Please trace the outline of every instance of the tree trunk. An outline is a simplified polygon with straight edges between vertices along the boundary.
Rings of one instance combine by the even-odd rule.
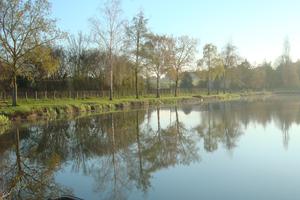
[[[208,79],[207,86],[207,94],[210,95],[210,79]]]
[[[211,71],[210,66],[210,59],[209,57],[208,68],[208,77],[207,90],[207,94],[210,95],[210,77],[211,79],[210,74],[210,69]]]
[[[13,89],[12,102],[12,106],[17,106],[17,78],[15,74],[13,77]]]
[[[179,79],[178,75],[176,75],[175,86],[175,95],[173,96],[177,97],[178,95],[178,85]]]
[[[112,61],[110,58],[110,89],[109,100],[113,100],[113,70]]]
[[[136,61],[135,66],[136,64],[135,69],[135,85],[136,99],[140,98],[139,97],[138,88],[138,77],[139,61],[139,50],[140,36],[139,31],[137,35],[136,51]]]
[[[160,98],[160,78],[161,77],[157,76],[157,85],[156,94],[156,98]]]
[[[138,71],[136,67],[135,72],[135,87],[136,99],[140,98],[139,97],[138,86]]]
[[[225,95],[226,91],[226,71],[224,68],[223,81],[223,92]]]

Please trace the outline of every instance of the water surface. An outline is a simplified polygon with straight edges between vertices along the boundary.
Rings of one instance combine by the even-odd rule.
[[[263,100],[226,102],[197,105],[175,106],[92,116],[72,120],[48,122],[44,124],[19,127],[17,126],[0,136],[0,192],[11,192],[12,199],[44,199],[56,197],[65,194],[71,194],[87,200],[92,199],[147,199],[151,200],[168,199],[220,199],[224,200],[273,199],[299,199],[300,193],[300,97],[274,97]]]

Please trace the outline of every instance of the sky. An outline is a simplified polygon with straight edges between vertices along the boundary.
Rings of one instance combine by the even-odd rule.
[[[165,34],[177,36],[184,35],[188,35],[199,40],[199,53],[205,44],[212,43],[216,45],[220,52],[229,40],[238,48],[239,55],[247,59],[253,64],[258,64],[264,61],[275,61],[281,54],[283,47],[284,39],[289,38],[291,49],[291,56],[294,61],[300,59],[300,0],[122,0],[123,18],[129,20],[142,9],[149,20],[149,27],[152,32],[160,34]],[[58,21],[58,27],[65,31],[75,34],[79,31],[90,33],[89,18],[101,15],[101,8],[106,0],[49,0],[52,4],[52,14]]]

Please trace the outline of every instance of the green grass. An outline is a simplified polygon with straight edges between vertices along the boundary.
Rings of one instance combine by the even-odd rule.
[[[131,97],[127,98],[115,99],[111,101],[108,99],[93,98],[81,99],[57,99],[53,100],[53,99],[38,100],[30,99],[26,100],[22,99],[18,101],[18,106],[15,107],[11,106],[11,102],[8,102],[9,106],[4,106],[0,107],[0,114],[10,117],[15,116],[24,116],[29,115],[34,113],[40,115],[47,113],[50,114],[55,114],[53,113],[59,114],[73,112],[86,112],[92,110],[100,111],[109,110],[113,110],[120,104],[124,105],[136,102],[145,102],[154,103],[159,101],[163,101],[167,103],[181,99],[188,97],[181,97],[176,98],[172,97],[163,97],[159,99],[153,98],[145,98],[135,99]],[[192,98],[190,96],[187,98]]]
[[[116,98],[111,101],[107,98],[97,98],[75,99],[44,99],[40,100],[30,99],[26,100],[21,98],[18,102],[18,106],[14,107],[12,106],[10,101],[8,102],[8,106],[4,106],[0,107],[0,115],[3,115],[11,119],[14,118],[18,118],[30,120],[31,119],[35,119],[38,117],[55,117],[58,115],[78,115],[78,113],[89,113],[93,111],[97,113],[101,113],[114,111],[123,108],[130,108],[131,105],[135,103],[140,106],[147,105],[170,104],[175,104],[183,100],[187,100],[192,99],[193,96],[200,96],[208,100],[214,97],[219,100],[229,100],[238,98],[241,96],[238,94],[217,94],[209,96],[205,94],[180,94],[183,95],[179,97],[169,96],[165,95],[158,99],[152,96],[146,96],[136,99],[134,97]]]

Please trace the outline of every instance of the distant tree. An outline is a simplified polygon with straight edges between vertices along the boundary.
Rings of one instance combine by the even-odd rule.
[[[68,47],[67,45],[68,51],[68,59],[71,66],[72,72],[73,77],[77,78],[81,77],[86,76],[86,69],[84,64],[83,61],[84,60],[88,49],[89,43],[89,38],[81,32],[79,32],[77,36],[73,35],[70,35],[68,38]]]
[[[97,49],[88,49],[85,53],[82,61],[86,69],[87,75],[88,77],[95,78],[103,80],[103,79],[105,76],[106,59],[106,53],[104,52],[99,52],[99,50]]]
[[[109,71],[109,79],[110,90],[109,99],[112,100],[113,98],[113,75],[114,61],[115,55],[119,54],[119,49],[123,40],[124,26],[124,22],[121,17],[122,10],[121,9],[119,0],[107,0],[104,7],[103,11],[103,15],[100,19],[98,18],[93,18],[90,20],[92,25],[92,29],[96,43],[99,45],[100,49],[104,49],[107,53],[107,59]]]
[[[130,60],[129,61],[127,56],[123,55],[115,58],[115,65],[114,82],[115,88],[117,88],[120,90],[129,90],[135,86],[135,77],[133,76],[132,75],[131,71],[134,67],[134,62],[133,64]],[[140,82],[140,87],[142,87],[142,85]]]
[[[277,87],[278,87],[279,78],[278,77],[275,69],[273,68],[271,63],[266,61],[262,63],[259,67],[261,67],[263,70],[265,74],[265,85],[266,89],[271,89]]]
[[[266,84],[265,83],[265,75],[266,77],[265,70],[261,67],[257,67],[251,70],[251,74],[248,74],[250,80],[250,84],[249,82],[251,88],[256,90],[260,89],[264,89]]]
[[[290,52],[291,49],[289,40],[287,37],[284,41],[283,46],[283,50],[282,54],[280,58],[280,63],[283,64],[287,65],[287,64],[291,63]]]
[[[220,83],[222,76],[223,78],[224,72],[224,65],[223,60],[219,57],[221,56],[218,56],[211,61],[213,61],[212,64],[213,67],[211,69],[211,81],[217,82],[218,84],[217,89],[219,93],[220,87]]]
[[[249,60],[244,60],[244,61],[239,64],[238,64],[236,68],[232,68],[228,69],[228,75],[230,75],[229,78],[231,79],[232,85],[233,86],[236,88],[241,89],[249,89],[251,86],[250,81],[252,70],[252,66],[250,62],[247,61]]]
[[[180,87],[183,88],[192,88],[193,86],[193,80],[191,74],[188,72],[184,72],[182,78],[182,82],[181,80]]]
[[[135,93],[137,100],[139,97],[138,79],[141,69],[142,65],[139,63],[141,63],[142,53],[142,46],[145,41],[146,35],[148,31],[147,27],[147,23],[148,21],[144,16],[144,14],[141,10],[132,20],[130,24],[127,27],[126,25],[127,43],[129,47],[129,54],[133,56],[135,60],[135,64],[131,66],[133,66],[134,73],[135,79]]]
[[[170,49],[171,39],[166,36],[155,35],[150,33],[147,37],[147,42],[145,43],[144,50],[144,55],[143,55],[147,60],[147,70],[151,73],[155,75],[156,79],[156,97],[159,98],[160,96],[160,80],[162,76],[166,73],[170,65],[169,63],[170,57]]]
[[[216,62],[218,59],[217,48],[215,45],[211,44],[206,44],[203,49],[203,57],[198,63],[198,65],[202,68],[208,69],[207,70],[207,92],[209,96],[211,91],[210,85],[212,80],[212,68],[213,68],[217,65],[214,65],[218,62]]]
[[[223,93],[226,93],[227,83],[227,75],[228,69],[236,66],[237,64],[238,56],[236,50],[238,49],[230,42],[228,42],[225,46],[223,52],[222,51],[222,56],[224,64],[223,79]]]
[[[170,60],[171,64],[171,69],[170,67],[172,77],[175,83],[175,91],[174,96],[176,97],[178,94],[178,89],[179,83],[181,76],[182,73],[185,68],[186,67],[193,62],[194,58],[194,53],[195,55],[197,42],[195,39],[190,38],[187,36],[180,36],[182,37],[173,38],[172,41],[171,56]]]
[[[0,61],[8,66],[9,76],[12,81],[13,94],[12,101],[13,106],[17,106],[17,77],[24,75],[24,71],[28,71],[28,65],[24,65],[24,56],[28,54],[37,48],[48,44],[63,36],[57,29],[55,26],[55,20],[50,18],[50,3],[46,0],[37,0],[33,1],[29,0],[0,0],[0,7]]]
[[[58,60],[58,68],[52,76],[53,79],[64,79],[70,76],[71,76],[71,74],[68,62],[67,51],[62,47],[54,47],[53,49],[53,53],[54,57]]]
[[[290,57],[290,44],[288,39],[285,39],[283,47],[283,52],[280,58],[280,63],[278,67],[279,72],[280,70],[281,75],[282,83],[284,87],[289,88],[291,87],[294,88],[299,86],[299,78],[295,64],[294,66]]]

